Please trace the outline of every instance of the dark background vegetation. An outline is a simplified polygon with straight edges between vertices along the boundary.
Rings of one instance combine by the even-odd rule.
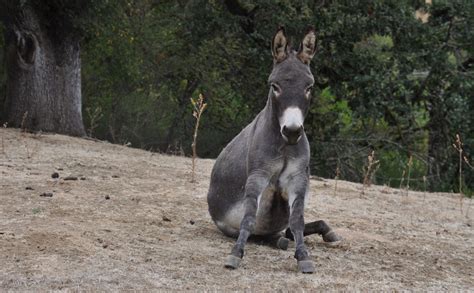
[[[84,9],[83,14],[66,10],[81,39],[83,116],[86,130],[90,136],[153,151],[190,154],[194,121],[190,99],[202,92],[209,106],[202,118],[198,141],[198,152],[201,157],[215,158],[222,149],[264,106],[268,92],[267,78],[272,66],[270,40],[279,24],[284,24],[296,47],[307,25],[314,25],[318,32],[318,49],[311,65],[316,80],[311,109],[305,125],[312,152],[312,174],[333,179],[338,172],[340,179],[361,182],[366,171],[368,154],[375,151],[376,168],[372,182],[399,187],[408,183],[412,189],[459,192],[459,156],[453,145],[457,133],[462,137],[466,157],[471,163],[474,150],[474,51],[474,1],[434,1],[430,6],[422,1],[250,1],[239,0],[201,1],[183,1],[119,0],[115,1],[95,1],[72,9]],[[463,192],[471,195],[473,188],[474,170],[463,162]],[[5,100],[6,72],[3,65],[0,70],[0,105]],[[0,49],[5,47],[5,26],[0,25]],[[416,10],[428,19],[424,22],[415,17]],[[0,63],[5,64],[5,50],[0,50]],[[0,119],[4,122],[6,113],[2,109]]]

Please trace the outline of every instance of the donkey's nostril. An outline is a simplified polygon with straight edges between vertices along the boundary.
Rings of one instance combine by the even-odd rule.
[[[300,135],[302,131],[303,127],[302,126],[298,127],[290,127],[284,126],[282,130],[283,134],[287,136],[290,135]]]
[[[295,127],[291,127],[283,126],[282,131],[282,133],[288,142],[288,143],[293,144],[297,143],[303,131],[303,126]]]

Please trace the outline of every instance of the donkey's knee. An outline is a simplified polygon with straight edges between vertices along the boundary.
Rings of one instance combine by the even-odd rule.
[[[285,250],[287,250],[289,245],[290,239],[289,239],[285,237],[280,234],[275,234],[277,235],[267,236],[265,240],[269,245],[278,249]]]
[[[318,234],[323,236],[331,230],[331,229],[328,224],[324,221],[323,220],[319,220],[314,222],[306,223],[305,226],[304,235],[307,236],[307,235]]]
[[[306,236],[314,234],[318,234],[322,236],[324,241],[327,242],[337,242],[342,240],[342,237],[332,230],[332,229],[326,222],[322,220],[317,220],[319,221],[309,222],[311,223],[306,223],[304,227],[304,236]],[[289,238],[289,239],[293,240],[293,235],[290,229],[288,228],[285,233],[285,237]]]
[[[342,240],[342,237],[341,237],[335,232],[332,229],[325,221],[321,220],[313,222],[312,222],[305,225],[305,235],[317,234],[321,235],[324,241],[327,242],[337,242]]]
[[[215,221],[215,223],[219,230],[225,235],[229,237],[236,238],[237,238],[239,234],[239,230],[227,224],[223,221]]]

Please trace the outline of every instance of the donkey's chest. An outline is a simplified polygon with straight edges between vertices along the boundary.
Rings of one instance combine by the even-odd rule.
[[[285,162],[280,170],[274,177],[270,184],[275,188],[275,190],[279,191],[284,198],[288,201],[288,193],[293,191],[297,185],[301,184],[304,179],[306,175],[306,167],[305,163],[301,160],[297,159],[292,159]]]

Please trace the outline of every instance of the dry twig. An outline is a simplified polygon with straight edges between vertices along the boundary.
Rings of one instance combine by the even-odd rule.
[[[464,196],[462,190],[462,169],[463,157],[467,163],[468,162],[467,158],[463,155],[463,144],[461,138],[459,134],[456,134],[456,138],[455,142],[451,145],[455,148],[459,155],[459,167],[458,180],[459,184],[460,204],[460,209],[461,215],[463,212],[463,198]]]
[[[207,105],[204,101],[204,96],[201,94],[198,95],[200,96],[196,99],[191,98],[191,102],[193,106],[193,116],[196,120],[196,122],[193,137],[192,149],[193,153],[192,160],[192,177],[191,182],[195,182],[195,161],[197,156],[197,152],[196,149],[198,132],[201,116],[205,109]]]

